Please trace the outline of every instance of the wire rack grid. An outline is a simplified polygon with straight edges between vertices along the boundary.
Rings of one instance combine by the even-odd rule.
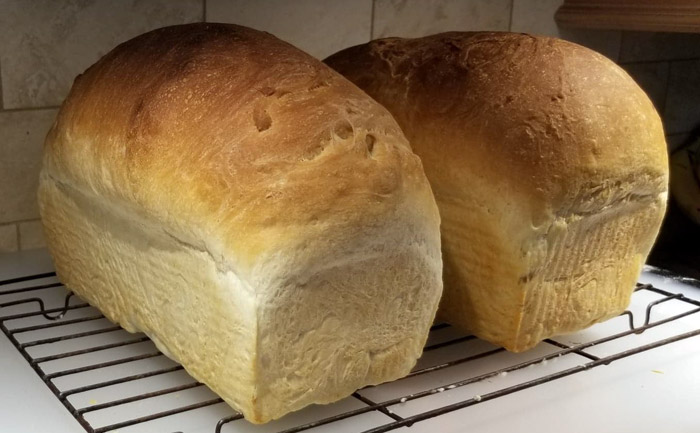
[[[163,356],[144,334],[130,334],[110,322],[98,311],[72,294],[56,278],[55,273],[43,273],[0,281],[0,328],[49,389],[88,433],[123,432],[138,427],[151,431],[175,431],[153,423],[159,420],[197,413],[201,422],[209,423],[211,432],[256,431],[256,427],[248,423],[202,384],[188,376],[183,368]],[[652,341],[638,342],[622,350],[597,352],[593,350],[607,343],[663,327],[700,312],[700,301],[647,284],[638,284],[632,298],[643,301],[643,309],[625,311],[617,320],[625,320],[625,326],[582,342],[547,338],[540,349],[516,356],[469,335],[463,335],[446,324],[434,324],[422,358],[411,374],[395,383],[423,376],[429,379],[392,393],[373,392],[386,385],[359,390],[346,400],[325,410],[304,410],[302,415],[289,417],[283,422],[266,426],[265,431],[293,433],[345,423],[345,430],[379,433],[412,426],[423,421],[477,405],[607,364],[679,341],[700,335],[700,328],[676,330]],[[486,391],[479,394],[462,393],[446,402],[434,404],[427,410],[400,415],[396,408],[443,393],[456,393],[473,386]],[[533,366],[554,362],[567,356],[576,358],[576,362],[560,363],[561,367],[545,374],[522,377],[494,386],[492,379],[527,370]],[[660,304],[673,303],[677,306],[669,315],[654,315]],[[490,369],[489,360],[508,356],[508,361],[497,368]],[[697,281],[689,279],[688,283],[700,286]],[[155,377],[160,379],[156,384],[150,383]],[[635,323],[641,314],[643,323]],[[174,425],[183,425],[181,417]]]

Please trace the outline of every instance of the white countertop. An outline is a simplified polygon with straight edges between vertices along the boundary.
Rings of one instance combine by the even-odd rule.
[[[489,432],[547,432],[656,433],[661,432],[700,433],[700,337],[693,337],[596,368],[416,424],[407,433],[423,432],[427,433],[472,431]],[[0,433],[45,432],[59,433],[85,431],[59,402],[4,335],[0,332]],[[508,375],[393,406],[391,410],[401,416],[408,416],[479,394],[485,394],[499,387],[588,361],[578,355],[568,355],[559,361],[527,368]],[[118,433],[133,432],[160,432],[213,433],[216,420],[231,411],[221,404],[178,416],[168,425],[166,421],[120,429]],[[442,371],[362,390],[362,395],[376,402],[461,379],[466,371],[455,367]],[[358,402],[350,398],[332,405],[308,408],[262,427],[242,421],[226,425],[222,432],[268,432],[290,427],[300,420],[308,420],[356,407]],[[52,270],[46,251],[37,251],[0,255],[0,280],[28,274]],[[521,355],[505,353],[468,363],[469,374],[486,371],[540,356],[552,348],[543,344]],[[376,411],[313,431],[359,431],[392,421]],[[700,289],[645,272],[639,280],[673,292],[681,292],[694,299],[700,299]],[[617,318],[583,332],[556,339],[561,342],[574,343],[606,333],[606,327],[619,326],[625,319]],[[665,332],[673,331],[672,327],[700,329],[700,314],[694,314],[669,325]],[[640,336],[632,336],[624,345],[653,338],[656,331],[649,330]],[[613,348],[608,344],[592,348],[590,352],[603,356]],[[448,348],[441,356],[453,356],[463,346],[455,345]],[[675,306],[662,304],[653,313],[661,314]],[[427,355],[420,363],[432,362]],[[636,308],[645,307],[646,300]],[[637,322],[643,316],[637,313]]]
[[[2,332],[0,332],[0,392],[0,432],[15,433],[36,432],[67,433],[84,432],[84,430],[57,399]],[[0,254],[0,280],[26,275],[52,271],[53,269],[48,253],[44,249],[7,254]]]

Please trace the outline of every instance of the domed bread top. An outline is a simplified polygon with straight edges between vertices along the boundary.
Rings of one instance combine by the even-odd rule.
[[[414,39],[387,38],[347,49],[326,59],[327,63],[352,81],[391,111],[422,161],[441,211],[445,290],[439,317],[513,351],[526,350],[551,335],[575,331],[620,313],[627,306],[634,284],[659,228],[665,210],[668,178],[668,163],[662,124],[649,98],[620,67],[596,52],[559,39],[511,33],[462,33],[454,32]]]

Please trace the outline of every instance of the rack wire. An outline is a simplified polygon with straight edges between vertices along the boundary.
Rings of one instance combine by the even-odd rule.
[[[157,420],[207,408],[217,407],[210,413],[211,431],[216,433],[235,431],[237,425],[247,422],[204,386],[187,375],[182,367],[166,359],[144,335],[128,333],[118,326],[111,323],[98,311],[72,294],[58,281],[54,273],[43,273],[0,281],[0,328],[22,356],[55,396],[88,433],[104,433],[135,426],[141,426]],[[603,355],[590,350],[607,343],[663,326],[700,312],[700,301],[678,293],[672,293],[649,284],[637,284],[633,298],[646,296],[650,299],[643,311],[643,322],[636,326],[633,311],[626,311],[621,315],[627,318],[626,329],[584,342],[568,343],[558,339],[547,339],[543,343],[548,349],[544,355],[524,358],[507,366],[445,383],[436,382],[418,391],[375,401],[370,393],[360,389],[349,398],[356,400],[351,408],[328,416],[322,415],[278,431],[285,433],[297,433],[373,413],[379,415],[378,422],[365,433],[378,433],[391,431],[496,399],[679,341],[700,335],[700,328],[685,330],[667,337]],[[586,361],[541,376],[497,388],[485,393],[406,416],[399,416],[392,408],[444,392],[449,392],[566,356],[575,355]],[[436,324],[431,329],[431,337],[424,350],[424,356],[460,345],[471,349],[457,352],[464,355],[418,365],[404,380],[462,367],[503,353],[505,349],[485,344],[472,335],[461,335],[446,324]],[[199,390],[194,400],[175,404],[133,418],[130,410],[120,418],[101,423],[89,418],[94,413],[108,413],[116,408],[183,393],[189,390]],[[99,403],[75,397],[128,384],[139,384],[157,377],[166,378],[168,386]],[[659,305],[672,302],[682,306],[669,316],[653,317]],[[108,378],[107,372],[110,368],[128,366],[116,377]],[[82,376],[92,379],[77,385],[62,380]],[[685,279],[684,283],[700,287],[699,281]],[[128,348],[124,355],[113,351]],[[179,380],[170,380],[171,375],[179,375]],[[87,357],[89,362],[80,359]]]

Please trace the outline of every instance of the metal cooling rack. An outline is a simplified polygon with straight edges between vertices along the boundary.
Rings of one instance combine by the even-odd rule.
[[[204,386],[187,375],[183,368],[163,356],[144,334],[130,334],[110,322],[98,311],[74,296],[57,279],[53,272],[0,281],[0,328],[54,395],[89,433],[120,432],[140,427],[150,431],[173,431],[172,427],[164,429],[153,423],[166,418],[197,415],[211,425],[211,432],[249,431],[253,427]],[[549,339],[531,351],[516,356],[469,335],[462,335],[445,323],[433,326],[423,356],[416,367],[407,377],[395,382],[359,390],[347,399],[333,405],[312,407],[266,426],[265,431],[300,432],[327,425],[338,426],[349,420],[353,422],[351,430],[375,433],[391,431],[473,406],[685,339],[700,335],[700,327],[687,329],[668,325],[700,312],[700,301],[646,284],[638,284],[632,299],[637,311],[626,311],[616,319],[618,327],[602,335],[596,334],[588,341],[573,341],[567,338]],[[660,339],[629,342],[624,350],[594,350],[608,343],[643,333],[653,328],[668,330]],[[446,403],[433,404],[430,409],[403,416],[397,414],[396,409],[416,401],[444,394],[456,396]],[[537,375],[533,366],[554,363],[562,359],[552,373]],[[507,366],[490,370],[486,361],[507,356]],[[392,389],[396,384],[409,382],[419,376],[427,379],[407,387]],[[528,375],[501,382],[493,380],[526,371]],[[459,393],[475,385],[486,391],[479,394]],[[662,314],[656,313],[662,304],[675,306]],[[700,286],[695,280],[683,282]],[[644,323],[635,324],[640,315]],[[159,378],[157,385],[148,381]],[[377,394],[378,389],[390,391]]]

